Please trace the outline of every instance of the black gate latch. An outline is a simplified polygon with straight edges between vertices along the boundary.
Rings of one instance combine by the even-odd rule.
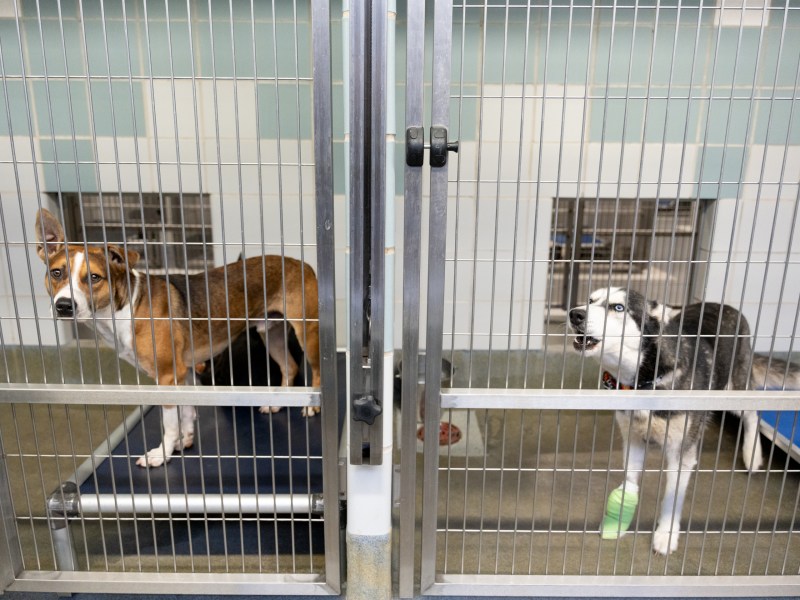
[[[420,126],[415,127],[408,127],[406,130],[406,165],[413,167],[421,167],[424,163],[424,128]]]
[[[362,421],[372,426],[376,417],[382,413],[382,408],[375,398],[371,395],[367,395],[353,400],[351,409],[353,421]]]
[[[459,148],[458,142],[448,142],[448,131],[446,127],[440,126],[431,126],[430,163],[431,167],[442,167],[446,165],[447,161],[447,153],[450,151],[457,153]]]

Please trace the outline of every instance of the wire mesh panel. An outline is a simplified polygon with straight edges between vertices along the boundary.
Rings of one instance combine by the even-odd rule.
[[[441,594],[520,594],[569,589],[595,595],[598,585],[613,585],[617,593],[645,595],[668,574],[677,594],[693,594],[691,585],[758,586],[758,580],[735,576],[768,575],[774,592],[797,594],[800,550],[796,519],[800,489],[797,386],[798,256],[797,116],[799,67],[797,6],[792,3],[468,2],[446,3],[453,21],[435,22],[452,32],[452,67],[432,48],[433,78],[449,76],[449,139],[459,140],[458,155],[450,155],[447,193],[424,199],[431,241],[421,257],[431,274],[445,268],[444,289],[423,275],[420,296],[428,299],[427,332],[442,330],[443,390],[431,384],[440,341],[429,333],[424,413],[425,458],[421,576],[423,592]],[[440,420],[439,451],[427,432]],[[431,305],[445,308],[442,322],[432,322]],[[404,410],[415,410],[417,398],[404,395]],[[438,257],[438,235],[447,238],[444,258]]]
[[[43,2],[23,0],[0,7],[0,169],[3,175],[0,187],[0,439],[3,458],[0,480],[4,538],[2,588],[49,591],[118,591],[130,584],[141,590],[336,593],[339,585],[337,442],[340,430],[336,384],[335,317],[322,324],[318,305],[335,306],[332,229],[316,231],[317,209],[332,210],[332,174],[315,166],[331,162],[331,35],[321,26],[312,36],[312,22],[330,27],[329,7],[310,3]],[[314,81],[315,64],[328,62],[325,81]],[[334,368],[321,382],[322,357]]]

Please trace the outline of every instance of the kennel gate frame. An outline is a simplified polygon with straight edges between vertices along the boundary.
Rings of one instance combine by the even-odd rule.
[[[151,406],[183,403],[195,406],[263,406],[265,393],[269,395],[273,404],[289,407],[325,407],[321,414],[323,437],[323,494],[305,494],[307,511],[324,513],[325,544],[323,574],[172,573],[80,572],[64,570],[60,564],[52,571],[24,570],[14,513],[4,455],[0,457],[0,555],[0,590],[28,592],[129,592],[132,584],[139,593],[162,593],[170,590],[183,593],[207,593],[210,588],[219,594],[272,593],[307,595],[337,595],[341,592],[340,491],[336,327],[332,105],[331,32],[330,5],[324,0],[310,0],[313,83],[313,137],[316,219],[317,275],[319,287],[319,332],[322,386],[318,389],[270,387],[244,389],[218,386],[162,389],[154,386],[120,385],[110,388],[106,385],[42,384],[0,384],[0,402],[10,404],[80,405],[107,404],[111,391],[117,401],[139,407],[114,432],[123,435],[134,416],[143,416],[145,403]],[[56,559],[69,562],[72,551],[68,530],[64,527],[63,534],[52,537]],[[269,494],[277,508],[293,507],[297,501],[289,495]],[[153,509],[154,500],[165,500],[167,508],[171,507],[169,498],[156,498],[152,494],[142,503]],[[14,10],[21,53],[23,46],[19,37],[19,7],[15,4]],[[239,493],[232,502],[241,514],[243,496]],[[230,508],[223,495],[219,508],[223,514]],[[131,508],[134,513],[139,510],[139,502],[131,497]],[[26,91],[25,97],[30,126],[31,105]],[[22,81],[26,80],[25,60],[21,57]],[[257,508],[263,500],[257,493],[252,499]],[[92,142],[97,149],[97,134],[92,128]],[[192,498],[184,496],[186,509],[190,508]],[[97,507],[102,508],[102,498],[94,497]],[[6,95],[6,115],[10,121],[9,103]],[[173,71],[169,78],[172,82],[173,100],[175,75]],[[42,198],[37,178],[36,194]],[[60,175],[56,167],[56,175],[60,191]],[[74,118],[70,99],[70,122]],[[114,123],[113,135],[116,144],[117,131]],[[64,27],[59,6],[59,24]],[[66,65],[66,49],[61,41]],[[16,164],[13,138],[12,156]],[[159,173],[158,184],[161,193],[161,178]],[[85,470],[85,462],[76,473]],[[94,451],[87,461],[93,461]]]
[[[691,597],[797,595],[800,591],[800,575],[741,576],[575,575],[543,575],[439,574],[436,564],[439,452],[437,435],[424,437],[420,530],[422,539],[419,559],[415,553],[413,532],[417,517],[416,496],[415,434],[418,391],[414,378],[406,377],[402,384],[402,443],[399,570],[400,598],[414,597],[415,575],[419,573],[419,593],[434,596],[464,595],[487,596],[641,596],[645,595]],[[440,389],[443,341],[444,292],[448,181],[445,149],[445,164],[431,165],[427,289],[427,311],[424,402],[424,430],[437,432],[443,409],[623,410],[692,410],[700,399],[708,410],[746,409],[800,410],[796,393],[776,390],[735,392],[735,402],[726,391],[671,391],[668,395],[653,391],[487,389],[460,388]],[[410,155],[408,145],[412,140],[422,146],[419,135],[423,130],[423,95],[425,8],[423,0],[408,0],[405,198],[403,300],[403,363],[414,365],[419,351],[421,198],[422,171],[420,162]],[[431,138],[435,127],[447,129],[449,118],[453,0],[434,0]]]

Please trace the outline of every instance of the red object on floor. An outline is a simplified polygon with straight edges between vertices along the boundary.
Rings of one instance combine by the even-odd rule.
[[[461,438],[461,432],[458,427],[448,422],[440,422],[439,429],[439,445],[442,446],[456,444]],[[418,429],[417,434],[418,439],[424,440],[424,426],[420,426]]]

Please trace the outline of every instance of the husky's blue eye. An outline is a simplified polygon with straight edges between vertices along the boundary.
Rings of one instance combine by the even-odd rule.
[[[624,305],[620,304],[615,304],[613,307],[613,309],[617,312],[623,312],[625,309]]]

